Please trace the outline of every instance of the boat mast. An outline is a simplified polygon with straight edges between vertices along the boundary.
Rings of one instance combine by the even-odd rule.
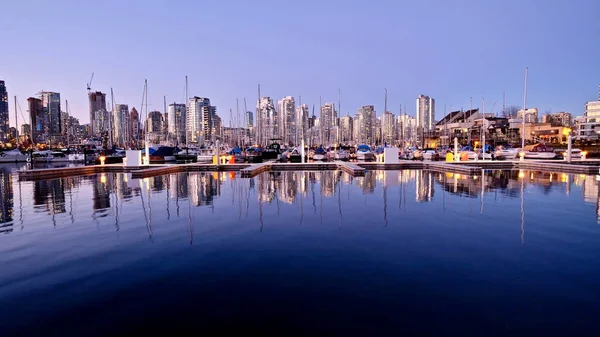
[[[167,107],[166,100],[166,96],[163,96],[164,106],[164,113],[167,114]],[[164,137],[165,135],[165,140],[168,144],[168,128],[164,128],[164,133],[165,131]],[[166,119],[165,120],[168,124],[168,120]],[[171,144],[172,146],[172,143]]]
[[[387,88],[384,88],[385,92],[384,103],[384,116],[386,115],[387,111]],[[385,137],[383,137],[383,133],[382,131],[382,137],[385,145]],[[387,133],[386,131],[386,135],[387,137]],[[387,122],[387,117],[386,120]]]
[[[186,121],[189,113],[189,105],[188,107],[189,102],[188,85],[188,78],[186,74],[185,79],[185,94],[186,112]],[[184,133],[185,135],[185,139],[184,137],[186,147],[188,146],[187,133],[187,127],[188,129],[187,120],[186,122],[186,129]]]
[[[181,124],[180,120],[181,114],[179,111],[179,115],[178,117],[177,107],[175,102],[173,102],[173,107],[174,119],[175,125],[173,126],[175,133],[175,145],[178,146],[179,139],[178,130],[180,124]]]
[[[522,144],[521,148],[523,149],[525,146],[525,119],[526,113],[527,93],[527,89],[528,71],[528,67],[526,67],[525,72],[525,76],[524,97],[523,111],[522,120]]]
[[[110,127],[115,127],[114,126],[113,123],[114,123],[113,119],[114,109],[114,100],[113,89],[111,86],[111,112],[109,115],[109,123]],[[114,144],[113,141],[114,141],[113,136],[112,128],[110,128],[109,133],[110,131],[110,146],[108,147],[112,148]]]
[[[247,119],[248,116],[247,115],[248,110],[247,109],[246,98],[244,98],[244,134],[245,132],[244,140],[244,144],[245,146],[248,142],[248,138],[251,137],[249,123]],[[247,127],[247,131],[246,133],[246,129]]]
[[[240,99],[236,98],[236,109],[237,117],[236,136],[237,146],[240,147],[240,140],[239,123],[240,118],[239,105],[239,100]]]
[[[16,129],[15,135],[17,135],[18,131],[18,116],[17,111],[18,113],[17,104],[17,97],[15,94],[14,98],[15,114],[15,131]],[[19,137],[17,136],[15,138],[16,146],[18,149],[19,145]]]
[[[341,90],[342,89],[338,88],[338,119],[340,114],[341,116]],[[340,126],[338,121],[337,125],[336,134],[336,144],[339,143],[340,143]]]
[[[261,109],[260,105],[261,103],[261,97],[260,84],[258,84],[258,98],[256,110],[256,115],[255,117],[257,121],[258,132],[257,136],[258,142],[256,143],[260,146],[259,147],[263,145],[263,137]]]
[[[69,115],[68,100],[65,100],[65,103],[66,107],[65,107],[67,115],[67,121],[66,125],[67,129],[66,131],[67,143],[67,149],[69,149],[70,140],[69,139],[69,121],[70,117]]]

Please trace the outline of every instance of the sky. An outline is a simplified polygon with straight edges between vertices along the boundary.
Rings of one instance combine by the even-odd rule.
[[[108,102],[113,88],[115,102],[140,109],[145,78],[148,82],[148,110],[164,111],[162,101],[184,103],[186,74],[189,79],[189,95],[209,98],[225,122],[229,122],[230,108],[236,116],[236,97],[243,112],[245,97],[249,110],[254,111],[260,83],[262,96],[269,96],[275,100],[291,95],[316,108],[318,114],[319,97],[338,104],[338,88],[341,93],[341,116],[354,114],[362,105],[374,105],[379,116],[384,111],[384,90],[388,89],[388,110],[398,114],[401,105],[414,117],[416,97],[421,93],[436,99],[436,119],[441,119],[446,111],[469,108],[471,96],[474,107],[480,107],[485,99],[485,111],[501,113],[504,93],[506,105],[523,106],[525,67],[529,69],[527,107],[537,107],[541,113],[548,111],[566,111],[582,116],[585,102],[598,99],[600,79],[600,0],[549,1],[533,0],[482,1],[478,0],[432,1],[377,0],[367,1],[308,0],[298,1],[262,0],[245,1],[211,0],[195,1],[173,0],[113,0],[93,1],[65,0],[43,1],[2,1],[0,5],[0,21],[3,27],[0,42],[0,80],[5,79],[10,98],[11,122],[14,126],[14,105],[12,96],[16,95],[23,115],[27,116],[27,98],[43,90],[61,92],[61,100],[68,100],[70,112],[83,123],[89,122],[86,84],[94,72],[92,90],[106,92]]]

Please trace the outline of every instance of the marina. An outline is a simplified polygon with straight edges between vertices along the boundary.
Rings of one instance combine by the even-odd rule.
[[[335,170],[340,169],[354,176],[364,175],[365,170],[394,170],[417,169],[430,170],[438,172],[452,172],[471,175],[477,174],[480,170],[507,169],[524,169],[548,172],[556,172],[590,174],[600,174],[600,160],[590,159],[584,161],[580,160],[569,163],[562,161],[534,160],[518,161],[481,161],[453,162],[431,161],[412,161],[402,160],[395,163],[364,162],[326,161],[316,161],[305,163],[287,163],[271,161],[262,163],[207,164],[199,163],[177,164],[153,164],[142,166],[127,166],[120,164],[112,164],[68,167],[23,169],[18,171],[19,180],[36,180],[110,172],[118,172],[131,173],[134,178],[145,178],[160,175],[176,173],[200,171],[205,172],[231,171],[238,172],[244,177],[251,177],[264,172],[275,171]]]

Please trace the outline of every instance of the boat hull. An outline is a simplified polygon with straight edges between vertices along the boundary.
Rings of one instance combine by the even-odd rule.
[[[515,159],[518,155],[518,151],[497,151],[495,154],[496,159],[500,159],[509,160]]]
[[[27,155],[22,155],[10,156],[6,155],[8,156],[0,156],[0,163],[7,163],[26,162],[27,160]]]
[[[311,158],[315,161],[326,161],[326,156],[323,154],[313,154],[313,158]]]
[[[375,155],[373,153],[357,152],[356,155],[356,159],[360,161],[370,161],[375,159]]]
[[[532,152],[526,151],[524,157],[526,159],[553,159],[556,157],[556,153],[552,152]]]
[[[290,162],[299,163],[302,161],[301,155],[291,155],[290,154],[289,159]]]

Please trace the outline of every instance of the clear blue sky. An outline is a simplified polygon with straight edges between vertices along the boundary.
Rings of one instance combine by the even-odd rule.
[[[6,80],[13,111],[12,96],[17,95],[22,109],[26,110],[26,98],[42,90],[60,92],[63,100],[68,98],[71,112],[84,123],[89,122],[86,83],[94,71],[93,89],[109,93],[112,86],[116,102],[140,108],[144,78],[149,80],[149,110],[163,110],[163,94],[169,102],[184,102],[184,76],[189,75],[190,95],[209,97],[225,121],[229,120],[229,108],[235,109],[235,99],[247,98],[249,109],[254,111],[258,83],[262,88],[262,95],[277,99],[286,95],[302,96],[302,102],[319,106],[319,96],[337,103],[338,87],[342,94],[342,114],[354,114],[361,105],[374,104],[379,115],[383,112],[384,88],[389,89],[388,106],[396,114],[401,104],[414,116],[416,96],[422,93],[436,98],[436,118],[442,118],[445,103],[448,109],[468,108],[470,95],[477,107],[485,97],[487,110],[497,101],[494,111],[501,111],[503,91],[508,104],[523,105],[524,67],[530,69],[528,107],[537,107],[542,111],[568,111],[581,116],[586,101],[597,99],[600,80],[600,0],[545,1],[538,0],[368,1],[278,1],[174,0],[164,1],[118,0],[94,1],[66,0],[44,1],[20,0],[0,3],[0,21],[3,27],[0,58],[0,79]]]

